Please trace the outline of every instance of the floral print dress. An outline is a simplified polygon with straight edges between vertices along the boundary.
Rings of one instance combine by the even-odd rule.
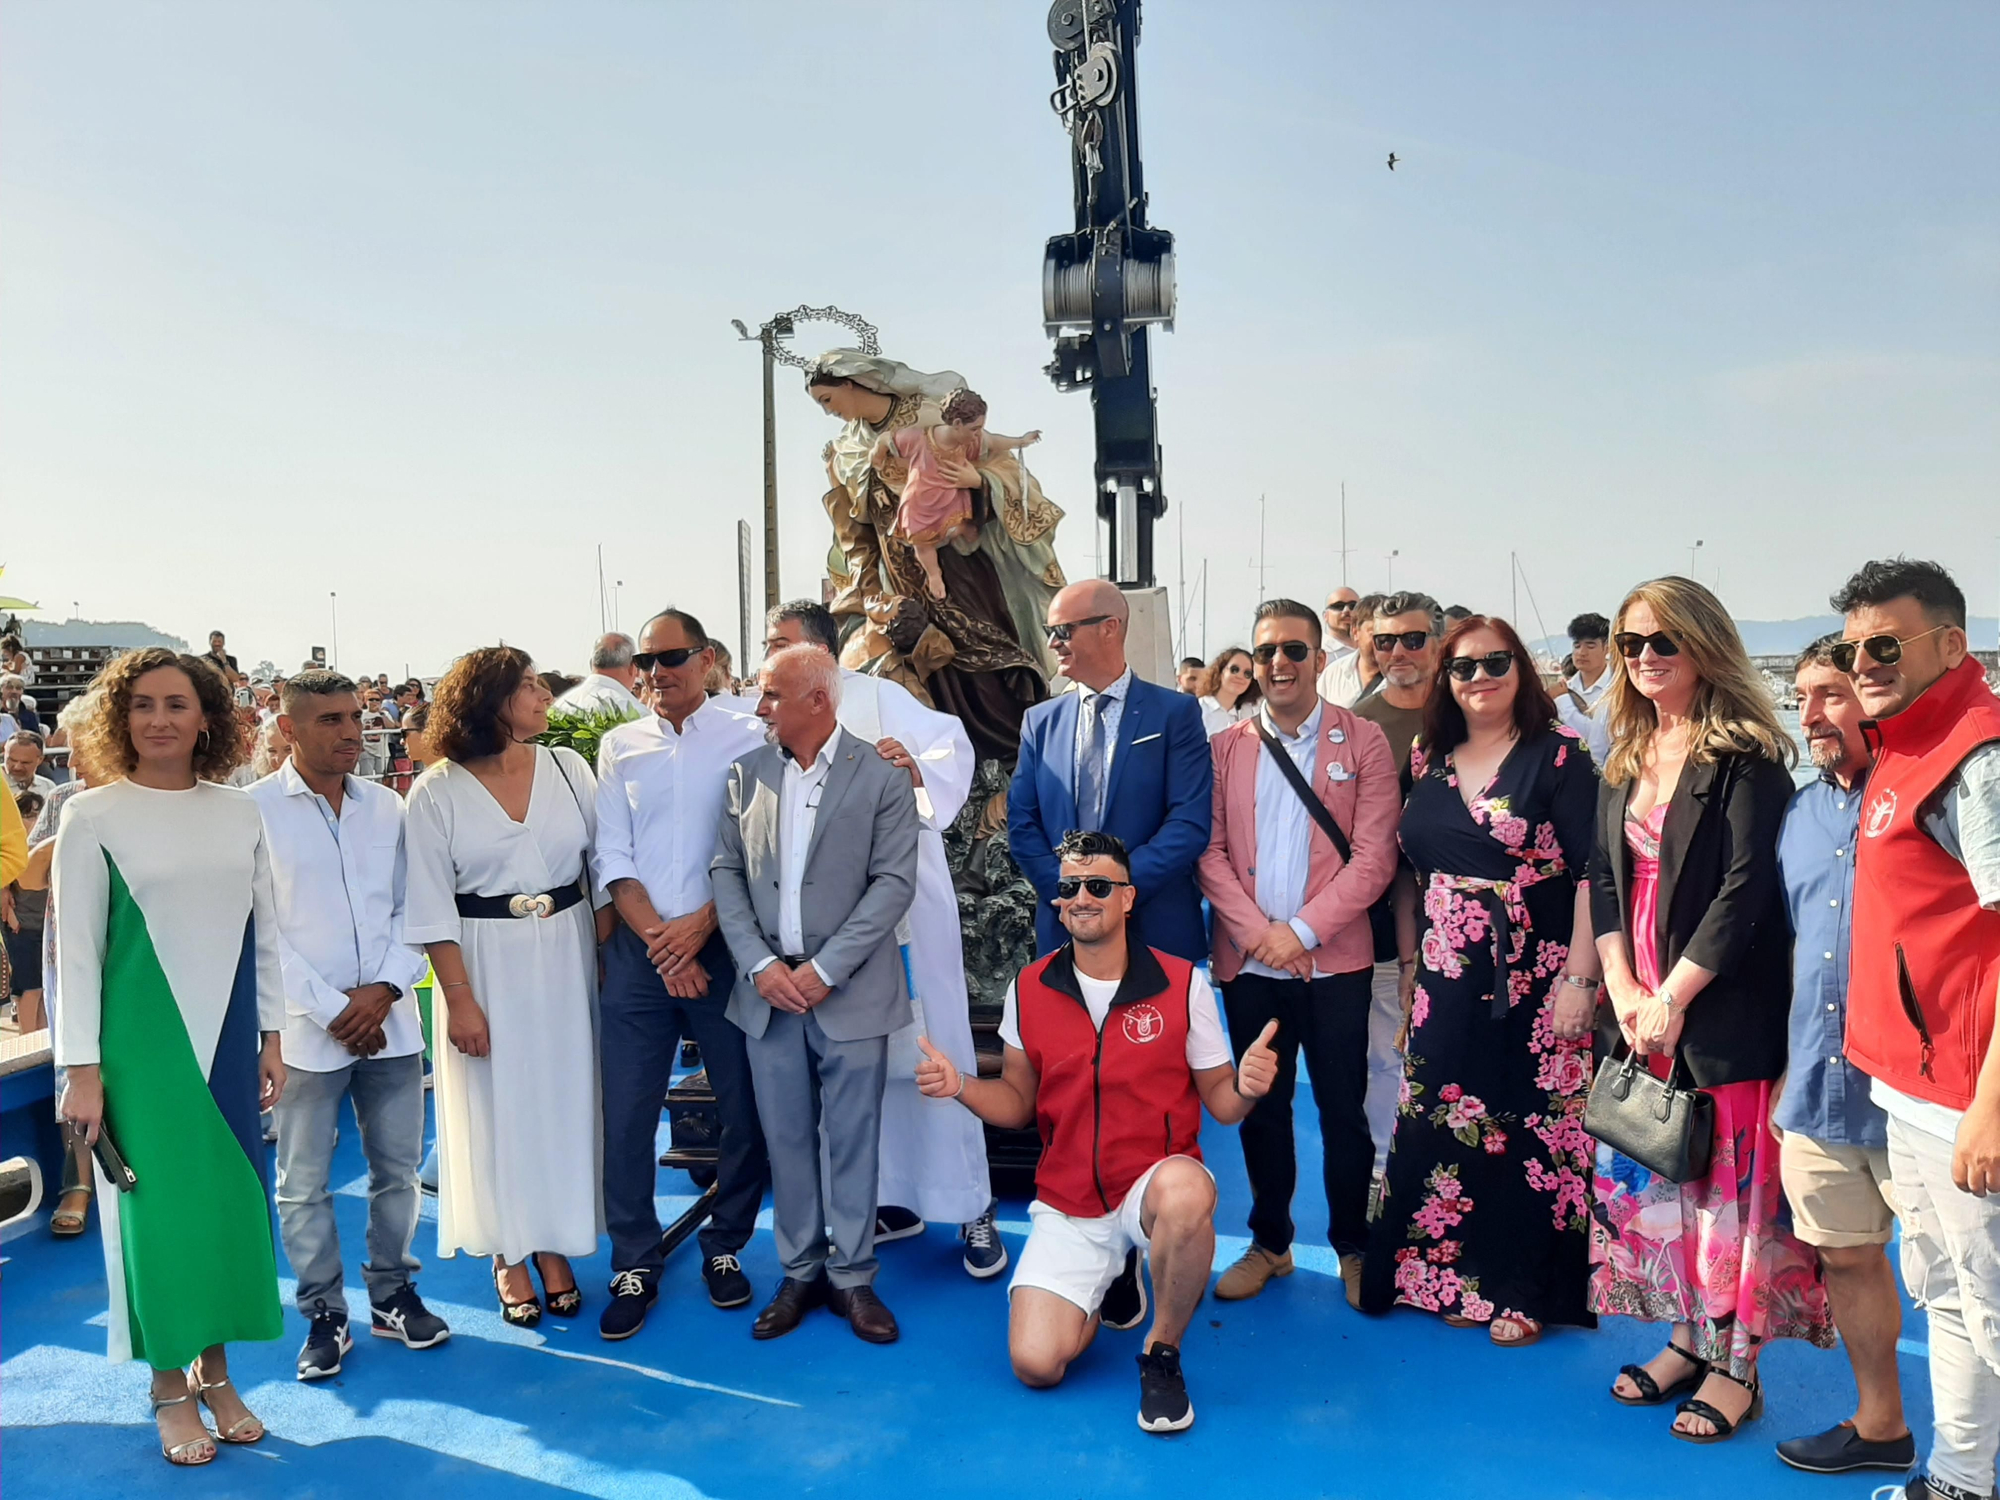
[[[1752,1080],[1705,1089],[1714,1102],[1714,1133],[1709,1174],[1677,1186],[1606,1145],[1596,1145],[1590,1303],[1594,1311],[1693,1326],[1692,1352],[1734,1378],[1750,1381],[1761,1346],[1772,1337],[1796,1337],[1831,1348],[1834,1332],[1815,1253],[1791,1234],[1779,1176],[1780,1147],[1769,1131],[1771,1084]],[[1629,934],[1635,976],[1649,993],[1662,982],[1656,945],[1659,856],[1667,803],[1642,820],[1627,814],[1624,825],[1631,862]],[[1647,1062],[1659,1077],[1668,1075],[1671,1059],[1656,1056]]]
[[[1362,1307],[1379,1313],[1398,1303],[1482,1322],[1513,1312],[1551,1324],[1596,1325],[1586,1302],[1591,1144],[1580,1123],[1590,1077],[1589,1040],[1559,1041],[1550,1019],[1565,970],[1578,886],[1586,878],[1598,784],[1590,757],[1573,732],[1553,729],[1514,746],[1488,786],[1466,801],[1450,756],[1426,768],[1420,743],[1413,753],[1415,778],[1401,824],[1400,841],[1424,891],[1420,954],[1400,1104],[1363,1278]]]

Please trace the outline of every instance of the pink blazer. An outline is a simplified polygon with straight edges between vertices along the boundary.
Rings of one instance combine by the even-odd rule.
[[[1316,974],[1325,975],[1369,969],[1375,959],[1368,909],[1387,888],[1397,863],[1396,830],[1402,808],[1398,772],[1381,727],[1323,699],[1312,787],[1349,839],[1353,859],[1346,863],[1316,823],[1307,823],[1310,845],[1305,903],[1298,914],[1320,939],[1313,952]],[[1271,924],[1255,900],[1257,769],[1264,750],[1254,715],[1211,738],[1214,777],[1212,839],[1197,864],[1197,879],[1213,910],[1212,972],[1219,983],[1235,979],[1243,966],[1248,945]],[[1336,781],[1335,766],[1351,775]],[[1295,796],[1287,785],[1281,795]]]

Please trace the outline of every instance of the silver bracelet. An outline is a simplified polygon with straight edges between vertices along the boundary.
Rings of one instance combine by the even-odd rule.
[[[960,1071],[958,1086],[952,1097],[955,1100],[962,1100],[962,1096],[968,1079],[964,1073]]]

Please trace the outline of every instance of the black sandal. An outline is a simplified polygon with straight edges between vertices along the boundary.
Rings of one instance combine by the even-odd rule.
[[[1717,1429],[1709,1434],[1698,1434],[1685,1431],[1676,1426],[1670,1428],[1671,1435],[1683,1441],[1699,1444],[1709,1444],[1728,1440],[1743,1425],[1760,1417],[1763,1411],[1763,1395],[1760,1379],[1744,1382],[1722,1370],[1711,1368],[1710,1372],[1749,1390],[1752,1395],[1750,1404],[1743,1414],[1733,1422],[1708,1402],[1695,1398],[1690,1398],[1680,1403],[1676,1415],[1693,1415],[1710,1422]]]
[[[1691,1373],[1662,1390],[1644,1366],[1632,1364],[1623,1365],[1619,1373],[1632,1381],[1642,1394],[1632,1397],[1621,1394],[1614,1383],[1611,1392],[1614,1400],[1629,1406],[1655,1406],[1664,1403],[1682,1392],[1697,1389],[1709,1370],[1708,1362],[1692,1354],[1670,1341],[1667,1348],[1694,1366]]]
[[[575,1281],[572,1269],[572,1287],[560,1292],[549,1290],[545,1271],[540,1264],[540,1252],[530,1257],[535,1273],[541,1280],[548,1309],[553,1315],[565,1318],[574,1317],[581,1308],[584,1297]]]
[[[504,1321],[511,1326],[523,1328],[532,1328],[540,1322],[543,1310],[539,1297],[533,1296],[523,1302],[511,1302],[507,1299],[501,1277],[502,1266],[496,1260],[492,1267],[493,1279]]]

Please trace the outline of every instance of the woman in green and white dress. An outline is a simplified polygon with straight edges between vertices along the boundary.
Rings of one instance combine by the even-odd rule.
[[[52,865],[61,1002],[56,1020],[55,1057],[68,1071],[61,1112],[94,1139],[107,1133],[137,1181],[120,1193],[100,1176],[98,1196],[110,1291],[108,1355],[148,1361],[163,1456],[178,1466],[208,1463],[220,1442],[253,1444],[265,1433],[227,1377],[227,1342],[276,1339],[282,1331],[269,1191],[259,1116],[282,1092],[285,1072],[277,1047],[284,1006],[271,882],[261,817],[247,794],[221,784],[242,754],[230,694],[216,670],[199,658],[151,647],[119,657],[99,678],[95,711],[74,739],[93,770],[93,787],[70,799]],[[198,1407],[216,1418],[212,1438]]]

